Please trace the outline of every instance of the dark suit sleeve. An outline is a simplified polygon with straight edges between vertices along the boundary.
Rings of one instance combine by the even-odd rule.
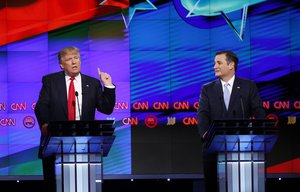
[[[209,129],[210,123],[210,115],[209,102],[209,98],[207,92],[207,91],[205,88],[205,86],[202,86],[201,92],[198,104],[197,116],[198,126],[198,130],[200,135],[203,140],[205,138],[203,137],[205,133]]]
[[[40,127],[44,124],[47,123],[49,123],[49,103],[50,97],[49,99],[50,91],[50,87],[49,82],[47,78],[47,76],[44,76],[42,80],[42,87],[39,94],[39,97],[34,110],[36,116]]]
[[[255,83],[253,81],[250,88],[250,95],[251,111],[251,115],[257,119],[264,119],[266,116],[266,114],[262,104],[262,101],[260,97],[258,89]]]
[[[97,88],[98,86],[97,97],[97,106],[96,106],[98,111],[103,113],[106,114],[111,114],[113,111],[115,104],[116,99],[115,90],[117,88],[108,88],[104,87],[102,92],[102,87],[99,81],[96,82],[98,82]]]

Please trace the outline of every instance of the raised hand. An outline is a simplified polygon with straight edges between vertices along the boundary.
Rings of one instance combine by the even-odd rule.
[[[114,85],[112,84],[112,80],[111,76],[107,73],[103,72],[100,71],[100,68],[98,68],[98,71],[99,77],[102,82],[104,86],[110,86]]]

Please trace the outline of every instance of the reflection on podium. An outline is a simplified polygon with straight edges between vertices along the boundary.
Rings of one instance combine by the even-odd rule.
[[[209,141],[206,146],[211,153],[217,153],[218,157],[218,172],[219,192],[265,192],[265,187],[266,171],[265,162],[266,153],[270,152],[277,139],[278,128],[275,127],[275,121],[270,119],[266,120],[222,120],[214,121],[209,129],[208,136]]]
[[[115,137],[114,135],[113,120],[101,120],[99,121],[63,121],[51,122],[49,125],[49,136],[45,138],[43,152],[43,156],[46,157],[53,154],[56,156],[55,169],[57,188],[57,192],[71,192],[75,191],[80,192],[102,192],[103,170],[103,157],[107,156],[114,141]]]

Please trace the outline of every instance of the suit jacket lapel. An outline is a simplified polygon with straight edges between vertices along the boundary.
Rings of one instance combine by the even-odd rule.
[[[239,96],[240,86],[240,82],[238,78],[236,77],[234,81],[233,87],[232,88],[232,92],[230,98],[229,107],[228,111],[234,110],[233,109],[234,103],[238,100]]]
[[[60,102],[61,102],[63,107],[63,111],[67,118],[68,116],[68,104],[67,106],[68,101],[66,84],[65,75],[63,71],[61,74],[60,72],[57,79],[58,81],[59,82],[55,83],[56,88],[55,88],[58,93],[61,93],[62,97],[59,99],[61,99]]]
[[[219,99],[220,103],[218,104],[222,106],[222,114],[226,108],[225,105],[223,96],[223,92],[221,80],[217,80],[215,85],[215,89],[216,95]]]
[[[82,110],[81,114],[82,118],[81,116],[82,119],[86,113],[85,111],[87,102],[88,102],[88,99],[87,95],[89,92],[90,85],[87,80],[85,75],[81,74],[82,88]]]

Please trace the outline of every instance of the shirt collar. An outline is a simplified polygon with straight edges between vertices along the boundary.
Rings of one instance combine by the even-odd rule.
[[[75,77],[76,82],[77,81],[81,78],[81,74],[80,73],[76,76]],[[71,76],[70,76],[65,73],[65,76],[66,80],[70,80]]]
[[[228,83],[232,88],[235,78],[235,75],[233,75],[233,76],[228,82],[224,82],[226,81],[221,80],[222,86],[223,86]]]

